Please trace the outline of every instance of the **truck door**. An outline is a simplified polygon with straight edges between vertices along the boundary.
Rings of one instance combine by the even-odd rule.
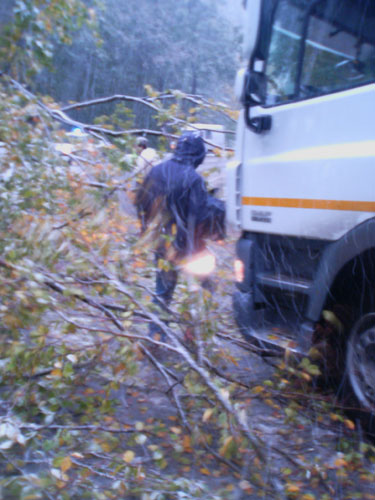
[[[368,0],[274,0],[271,13],[269,4],[264,0],[264,5],[268,10],[259,27],[258,43],[251,60],[248,83],[245,89],[244,102],[251,105],[245,108],[247,125],[243,128],[241,144],[242,169],[241,190],[242,199],[241,226],[244,230],[331,240],[338,238],[354,226],[375,215],[375,200],[372,180],[375,166],[375,3]]]

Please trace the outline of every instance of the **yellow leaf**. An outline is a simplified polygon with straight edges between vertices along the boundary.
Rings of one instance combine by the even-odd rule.
[[[267,397],[264,401],[266,404],[275,409],[279,409],[280,408],[272,399],[268,398]]]
[[[123,455],[122,457],[123,459],[126,463],[130,463],[134,460],[135,456],[135,453],[131,450],[127,450]]]
[[[228,354],[227,356],[226,354],[226,359],[230,360],[234,365],[238,367],[239,365],[239,364],[236,358]]]
[[[228,449],[228,448],[233,441],[233,436],[230,436],[226,438],[222,447],[220,448],[219,453],[223,456],[224,456]]]
[[[257,386],[253,388],[252,387],[252,392],[256,394],[260,394],[259,393],[264,391],[264,387],[262,386]]]
[[[301,372],[301,377],[305,380],[309,382],[311,381],[311,376],[305,372]]]
[[[205,475],[211,475],[211,473],[207,468],[203,467],[201,469],[200,467],[200,472]]]
[[[335,467],[340,468],[344,466],[346,466],[348,465],[347,461],[342,458],[337,458],[334,463]]]
[[[191,437],[188,435],[184,435],[183,439],[183,443],[184,451],[186,452],[190,452],[192,451],[191,442]]]
[[[308,355],[310,359],[315,360],[321,359],[323,357],[322,352],[321,353],[318,349],[313,347],[309,350]]]
[[[57,489],[63,489],[66,485],[67,484],[63,481],[59,480],[56,482],[56,486],[59,488]]]
[[[339,420],[339,419],[338,415],[334,414],[335,413],[330,413],[330,416],[331,420],[335,421]]]
[[[214,409],[212,408],[208,408],[210,409],[206,409],[204,412],[202,419],[203,422],[207,422],[210,418],[212,416]]]
[[[60,467],[60,469],[63,473],[70,469],[72,466],[72,462],[70,456],[66,456],[61,462]]]
[[[61,377],[62,375],[62,370],[60,369],[55,369],[51,371],[50,375],[53,377]]]
[[[286,488],[288,493],[296,493],[300,491],[300,487],[296,484],[289,483]]]
[[[99,443],[103,451],[107,453],[112,451],[112,445],[108,442],[103,441],[99,441]]]
[[[344,423],[347,428],[351,430],[355,430],[355,426],[354,422],[348,419],[347,419],[343,421],[345,422]]]

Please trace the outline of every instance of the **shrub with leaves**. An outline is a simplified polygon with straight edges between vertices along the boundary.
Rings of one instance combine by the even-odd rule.
[[[121,208],[121,200],[127,194],[123,170],[109,161],[114,146],[87,136],[79,142],[50,118],[54,104],[40,102],[9,82],[1,86],[0,131],[1,172],[0,199],[2,216],[0,269],[2,342],[1,347],[1,396],[0,449],[6,464],[1,488],[11,498],[38,497],[65,498],[117,498],[120,491],[177,490],[181,498],[201,497],[202,487],[186,481],[167,481],[157,472],[169,467],[165,446],[171,448],[176,456],[213,445],[225,458],[236,452],[227,440],[229,425],[239,426],[237,443],[252,441],[244,416],[232,405],[227,384],[209,373],[209,359],[217,350],[212,343],[216,318],[211,310],[214,300],[208,292],[192,292],[191,283],[183,279],[178,289],[175,306],[168,312],[169,326],[151,303],[153,267],[152,249],[147,247],[147,236],[140,241],[138,222]],[[154,415],[142,418],[147,409],[139,406],[137,420],[126,416],[127,398],[136,398],[136,383],[155,368],[168,388],[175,410],[163,419]],[[152,320],[159,322],[168,337],[167,345],[147,337],[147,324]],[[152,351],[153,346],[162,346],[177,358],[174,370],[165,366]],[[222,429],[215,439],[206,437],[206,426],[215,426],[218,418]],[[60,146],[71,142],[70,154]],[[204,317],[192,313],[197,307]],[[194,332],[194,337],[186,337],[186,331]],[[218,401],[223,412],[215,408]]]
[[[51,66],[54,48],[56,43],[70,44],[72,32],[78,30],[84,22],[93,24],[95,17],[92,9],[88,9],[85,3],[80,0],[15,0],[9,2],[10,22],[0,30],[0,55],[2,62],[2,69],[20,80],[25,80],[39,71],[42,67]]]

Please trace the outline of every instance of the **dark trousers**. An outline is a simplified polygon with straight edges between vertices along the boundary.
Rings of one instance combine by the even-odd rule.
[[[177,282],[178,276],[178,272],[174,268],[168,269],[170,270],[157,269],[156,274],[156,289],[155,291],[156,295],[153,299],[153,303],[157,304],[162,308],[169,305],[173,295]],[[159,334],[161,340],[165,340],[165,334],[161,330],[155,323],[151,323],[149,327],[149,335],[153,337],[157,334]],[[156,254],[156,262],[158,262],[160,256]]]
[[[166,305],[167,307],[171,301],[177,283],[178,275],[178,271],[173,266],[173,264],[169,263],[170,269],[166,270],[157,268],[156,275],[156,285],[155,296],[152,301],[164,310]],[[156,324],[152,322],[149,326],[149,335],[153,338],[156,334],[160,335],[160,340],[164,341],[166,340],[166,336]],[[216,287],[209,277],[200,279],[200,283],[203,288],[213,293]],[[159,253],[157,252],[155,256],[156,266],[158,263],[159,258],[163,258],[164,253]]]

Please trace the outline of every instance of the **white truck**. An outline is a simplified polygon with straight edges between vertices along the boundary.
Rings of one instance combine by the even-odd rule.
[[[246,0],[245,7],[245,51],[249,66],[237,76],[237,92],[243,105],[237,128],[235,156],[226,169],[227,219],[241,230],[235,263],[236,287],[233,300],[236,320],[243,335],[264,345],[276,345],[307,353],[315,341],[337,353],[329,368],[347,382],[369,418],[375,414],[375,2],[371,0]]]

